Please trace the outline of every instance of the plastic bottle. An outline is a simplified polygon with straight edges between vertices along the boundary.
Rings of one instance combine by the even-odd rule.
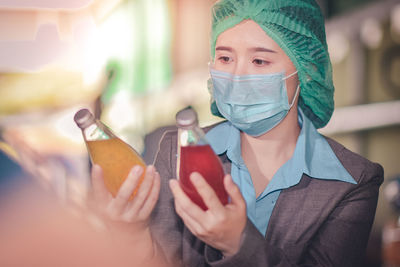
[[[107,189],[109,190],[113,197],[115,197],[120,187],[128,175],[133,166],[140,165],[145,170],[146,165],[144,161],[136,151],[130,146],[119,138],[105,125],[100,121],[95,119],[91,112],[87,109],[81,109],[75,114],[74,119],[76,123],[81,130],[91,160],[93,164],[100,165],[103,171],[104,182]],[[129,199],[133,199],[144,177],[144,170],[138,185]]]
[[[222,204],[228,204],[228,195],[223,185],[224,171],[220,159],[214,152],[205,138],[205,134],[199,126],[196,112],[191,108],[187,108],[177,113],[176,118],[176,124],[178,128],[178,149],[177,176],[184,192],[188,195],[190,199],[204,210],[207,210],[207,207],[190,180],[190,174],[193,172],[197,172],[201,174],[208,183],[214,190]]]

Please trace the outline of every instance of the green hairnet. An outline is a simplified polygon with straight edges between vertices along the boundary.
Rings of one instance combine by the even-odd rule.
[[[323,16],[317,3],[313,0],[221,0],[214,5],[212,11],[211,53],[213,59],[215,55],[215,46],[217,38],[221,33],[246,19],[250,19],[254,21],[278,44],[291,60],[297,70],[301,88],[299,102],[300,107],[316,128],[321,128],[327,124],[333,112],[334,106],[333,96],[334,92],[332,77],[332,70],[326,43],[324,20]],[[223,117],[218,111],[214,100],[212,100],[211,110],[214,115]]]

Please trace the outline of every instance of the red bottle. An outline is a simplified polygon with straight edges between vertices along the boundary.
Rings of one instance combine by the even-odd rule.
[[[208,209],[190,180],[190,174],[193,172],[197,172],[201,174],[208,183],[214,190],[222,204],[224,205],[228,203],[228,195],[225,190],[223,182],[224,174],[223,168],[220,160],[206,140],[205,135],[199,126],[196,112],[191,108],[187,108],[177,113],[176,118],[176,122],[178,129],[178,149],[177,176],[184,192],[188,195],[190,199],[204,210]]]

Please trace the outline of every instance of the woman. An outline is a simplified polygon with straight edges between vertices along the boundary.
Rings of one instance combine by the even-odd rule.
[[[312,0],[291,1],[287,0],[257,1],[221,0],[214,5],[211,44],[213,61],[210,65],[210,88],[213,98],[211,109],[214,114],[224,117],[227,121],[209,128],[206,136],[214,150],[219,155],[228,174],[223,180],[232,202],[225,206],[220,203],[214,192],[198,173],[193,173],[190,178],[209,209],[204,211],[195,205],[184,193],[175,179],[176,157],[176,132],[167,133],[161,143],[155,164],[161,178],[161,188],[158,202],[152,214],[151,232],[157,241],[157,254],[163,254],[176,266],[288,266],[295,265],[330,266],[356,266],[363,257],[376,208],[379,187],[383,179],[383,171],[380,165],[371,162],[353,153],[334,141],[319,134],[316,129],[324,126],[329,120],[333,111],[333,88],[330,62],[326,44],[323,18],[317,4]],[[147,193],[149,199],[154,199],[154,194]]]

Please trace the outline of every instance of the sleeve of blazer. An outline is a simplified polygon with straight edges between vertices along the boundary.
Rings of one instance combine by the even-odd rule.
[[[207,262],[212,266],[251,266],[255,267],[260,266],[352,266],[358,266],[364,254],[372,224],[374,219],[378,197],[379,187],[383,180],[383,168],[378,164],[369,162],[357,179],[358,183],[353,189],[349,191],[335,207],[328,217],[321,226],[318,231],[307,244],[303,254],[297,259],[290,259],[291,255],[286,255],[282,249],[271,244],[261,235],[250,221],[246,225],[243,236],[241,247],[238,253],[228,258],[221,259],[219,252],[212,248],[207,246],[205,250],[205,257]]]

